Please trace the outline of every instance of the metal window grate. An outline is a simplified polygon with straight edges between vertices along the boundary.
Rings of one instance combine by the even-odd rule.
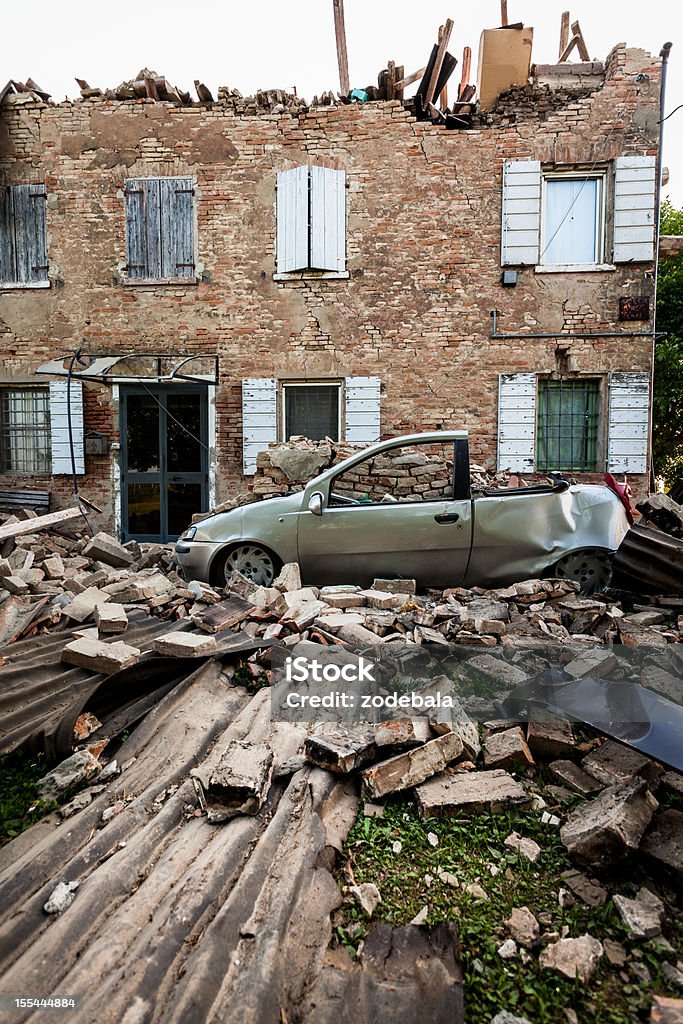
[[[339,408],[340,386],[335,384],[331,386],[327,385],[285,385],[283,389],[284,399],[285,441],[293,436],[301,435],[313,440],[320,440],[329,437],[335,440],[339,440]]]
[[[597,470],[597,446],[600,394],[600,381],[595,379],[579,379],[575,380],[543,380],[539,381],[536,468],[544,472],[563,471],[588,472]]]
[[[50,425],[49,392],[45,389],[28,389],[1,389],[0,394],[0,472],[32,473],[48,473],[50,469]]]

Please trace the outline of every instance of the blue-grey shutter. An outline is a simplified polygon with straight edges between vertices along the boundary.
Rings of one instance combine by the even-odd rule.
[[[311,267],[317,269],[342,272],[346,269],[346,205],[345,172],[313,165],[310,170],[311,180]]]
[[[309,265],[309,176],[308,167],[302,166],[277,173],[276,212],[277,247],[276,258],[276,268],[278,273],[285,273],[301,269],[306,269]]]
[[[2,191],[2,200],[0,204],[0,280],[10,283],[23,283],[30,284],[48,281],[46,219],[46,193],[44,184],[6,186]]]
[[[72,468],[69,439],[69,417],[67,411],[67,381],[52,381],[49,386],[50,392],[50,414],[52,469],[53,475],[72,473]],[[70,409],[76,471],[79,475],[85,473],[84,454],[83,391],[81,382],[72,380]]]
[[[613,262],[650,261],[654,259],[655,223],[656,157],[652,156],[628,156],[615,159],[615,190]]]
[[[506,161],[503,166],[502,225],[502,236],[501,265],[536,265],[539,261],[539,248],[541,205],[541,161],[530,161]]]
[[[644,372],[612,372],[609,378],[609,409],[607,470],[611,472],[648,473],[648,448],[650,393],[650,375]]]
[[[160,198],[161,252],[161,278],[194,277],[194,254],[193,206],[194,188],[192,178],[168,178],[159,180]]]
[[[259,452],[267,450],[268,445],[277,441],[277,380],[268,378],[254,378],[242,380],[243,459],[243,467],[245,475],[253,475],[256,469],[256,458]]]
[[[129,278],[148,278],[147,243],[147,181],[143,179],[130,179],[125,182],[125,202],[126,224],[127,254],[127,272]]]
[[[536,405],[537,388],[536,375],[532,373],[518,373],[516,374],[500,374],[499,379],[498,431],[498,455],[497,462],[499,471],[508,469],[514,472],[533,472],[535,460]]]
[[[360,444],[370,444],[380,439],[380,397],[381,383],[379,377],[347,377],[345,381],[345,439],[349,442]]]

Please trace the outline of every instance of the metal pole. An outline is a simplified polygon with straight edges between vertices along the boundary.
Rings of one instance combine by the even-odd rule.
[[[658,334],[656,330],[659,257],[662,178],[663,174],[663,148],[665,113],[666,87],[669,55],[673,44],[667,41],[663,46],[659,55],[662,59],[660,90],[660,112],[658,150],[656,170],[655,221],[654,280],[653,315],[651,361],[651,392],[648,444],[648,448],[650,468],[650,489],[655,490],[654,468],[652,459],[653,447],[653,424],[655,349]]]

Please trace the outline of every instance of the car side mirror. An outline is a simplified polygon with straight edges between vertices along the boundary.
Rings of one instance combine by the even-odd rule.
[[[316,516],[321,516],[323,512],[323,494],[317,490],[311,496],[308,503],[308,510]]]

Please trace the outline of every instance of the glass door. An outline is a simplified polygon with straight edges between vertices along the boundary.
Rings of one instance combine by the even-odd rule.
[[[142,385],[121,388],[121,493],[123,538],[162,542],[173,540],[189,525],[193,513],[206,510],[208,497],[208,404],[206,387]]]

